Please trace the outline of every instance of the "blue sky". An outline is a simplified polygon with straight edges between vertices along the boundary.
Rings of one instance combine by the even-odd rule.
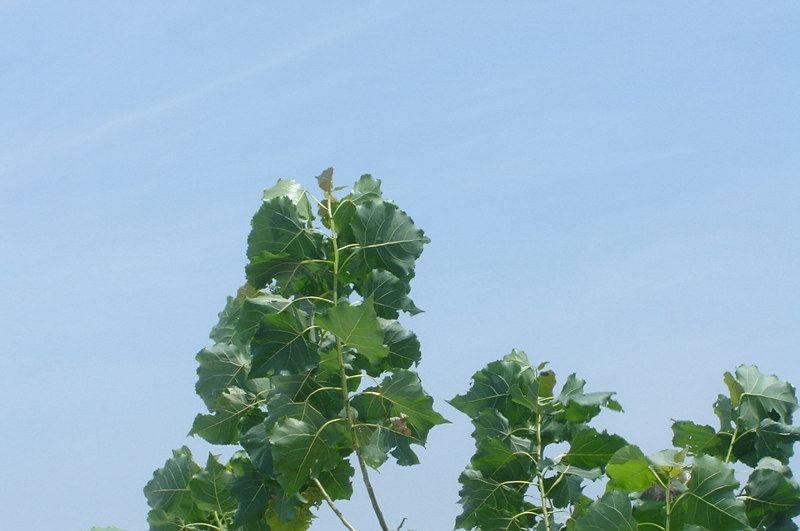
[[[715,423],[711,405],[724,388],[721,374],[745,362],[800,384],[800,177],[800,49],[797,45],[800,9],[794,2],[617,2],[613,3],[477,2],[224,3],[206,2],[48,2],[0,0],[0,231],[3,341],[0,374],[6,397],[0,424],[5,479],[0,486],[7,529],[80,529],[112,524],[130,531],[144,530],[147,507],[141,488],[177,447],[187,443],[202,462],[210,447],[185,435],[203,404],[194,393],[195,359],[227,297],[243,282],[246,237],[262,191],[280,178],[293,178],[311,188],[321,170],[334,165],[337,184],[349,185],[363,172],[382,179],[385,195],[394,199],[432,239],[418,265],[411,296],[426,312],[405,322],[422,339],[422,380],[451,424],[436,428],[417,468],[387,468],[374,479],[389,522],[424,531],[449,529],[457,512],[457,477],[472,453],[471,426],[443,401],[467,390],[473,372],[517,347],[535,361],[549,360],[562,381],[571,371],[588,380],[587,390],[614,390],[627,413],[601,415],[600,424],[653,452],[670,446],[670,418]],[[341,507],[358,529],[375,528],[362,491]],[[336,528],[335,518],[323,507],[319,529]]]

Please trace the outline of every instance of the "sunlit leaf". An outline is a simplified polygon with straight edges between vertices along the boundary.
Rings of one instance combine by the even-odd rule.
[[[377,321],[377,317],[371,300],[367,299],[360,306],[338,306],[329,308],[326,312],[318,316],[316,321],[319,326],[335,335],[346,345],[356,350],[362,355],[368,359],[371,364],[375,365],[388,355],[389,349],[383,344],[384,332]]]
[[[231,513],[236,510],[238,503],[231,493],[231,488],[235,479],[233,472],[219,462],[216,456],[209,454],[205,469],[196,474],[189,482],[189,488],[195,504],[202,510],[220,513]]]
[[[740,486],[732,471],[720,458],[702,455],[694,458],[691,477],[687,485],[687,490],[675,500],[672,521],[676,525],[698,525],[715,531],[738,530],[746,529],[748,525],[745,515],[745,503],[736,498],[734,491]]]
[[[617,435],[611,435],[606,432],[598,433],[595,429],[591,428],[581,432],[572,439],[569,450],[563,458],[563,462],[574,465],[580,468],[589,469],[597,467],[605,467],[612,455],[627,444],[623,438]]]
[[[184,446],[180,449],[172,451],[173,457],[167,460],[164,466],[154,472],[153,477],[143,489],[149,506],[155,510],[162,510],[170,516],[192,521],[192,517],[197,513],[189,487],[189,483],[194,475],[203,469],[193,460],[191,452],[188,447]]]

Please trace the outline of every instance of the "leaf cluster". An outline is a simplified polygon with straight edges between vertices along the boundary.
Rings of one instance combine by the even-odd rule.
[[[542,364],[532,368],[523,352],[517,351],[475,373],[471,390],[450,402],[472,419],[477,451],[460,477],[462,514],[456,519],[456,528],[489,530],[707,530],[711,531],[742,530],[788,531],[798,529],[792,518],[800,514],[800,488],[787,465],[800,431],[792,422],[792,413],[799,407],[793,387],[774,376],[762,374],[755,366],[741,366],[733,373],[724,373],[730,395],[720,395],[713,407],[720,421],[720,429],[685,421],[673,421],[673,447],[646,457],[638,447],[606,432],[599,433],[587,424],[604,407],[621,410],[609,393],[583,393],[583,382],[571,374],[558,394],[554,393],[555,375]],[[593,501],[583,494],[585,482],[603,478],[607,492]],[[567,449],[550,457],[546,448],[561,443]],[[743,475],[742,465],[750,468],[743,486],[736,476]]]
[[[560,529],[570,507],[583,507],[589,500],[583,493],[584,481],[600,479],[611,456],[628,443],[619,436],[597,431],[588,424],[604,408],[622,411],[610,392],[584,392],[585,382],[571,373],[557,393],[555,373],[543,364],[531,366],[525,353],[515,349],[500,361],[493,362],[474,375],[470,391],[453,399],[449,402],[472,419],[476,451],[468,466],[460,476],[462,513],[456,519],[456,528],[489,530]],[[554,455],[551,449],[563,451]]]
[[[415,314],[421,312],[408,295],[416,261],[429,240],[408,215],[382,196],[380,181],[364,174],[344,197],[336,198],[331,168],[318,177],[324,199],[316,200],[298,182],[282,180],[264,192],[262,205],[253,218],[247,247],[246,284],[228,301],[210,335],[215,344],[199,352],[196,389],[209,411],[196,416],[190,432],[212,443],[242,447],[225,466],[210,457],[205,469],[195,463],[185,448],[176,452],[145,489],[151,509],[148,519],[152,529],[306,529],[311,521],[311,509],[323,502],[350,498],[356,461],[368,483],[367,466],[377,468],[392,457],[400,466],[419,463],[413,445],[424,446],[430,429],[447,421],[432,408],[433,399],[425,392],[413,367],[421,360],[420,345],[416,335],[399,323],[400,313]],[[198,495],[213,477],[225,498],[214,506]]]
[[[333,502],[352,496],[354,476],[359,469],[381,530],[389,531],[369,479],[368,468],[377,469],[391,459],[403,466],[419,463],[414,446],[425,446],[430,429],[447,421],[436,411],[414,368],[422,358],[418,339],[398,318],[421,312],[409,296],[416,262],[429,240],[410,217],[382,195],[380,181],[364,174],[344,196],[334,185],[332,168],[317,177],[323,198],[317,199],[296,182],[282,180],[265,192],[248,238],[245,284],[227,302],[210,334],[213,344],[197,353],[197,393],[209,411],[197,415],[189,432],[212,443],[239,447],[226,464],[210,454],[204,466],[196,462],[187,447],[176,450],[145,487],[150,528],[157,531],[202,530],[302,531],[311,525],[316,507],[327,502],[346,528],[354,530]],[[720,428],[682,420],[673,422],[673,447],[649,456],[621,437],[590,426],[601,410],[623,411],[612,392],[585,392],[585,381],[570,373],[561,386],[546,363],[532,365],[523,351],[515,350],[473,374],[471,389],[448,402],[471,419],[476,451],[459,477],[461,510],[455,528],[485,531],[614,531],[618,530],[671,531],[798,530],[792,519],[800,513],[800,488],[788,466],[800,429],[791,422],[798,405],[794,387],[749,365],[723,375],[728,394],[720,394],[713,406]],[[585,493],[591,481],[606,491],[594,500]]]

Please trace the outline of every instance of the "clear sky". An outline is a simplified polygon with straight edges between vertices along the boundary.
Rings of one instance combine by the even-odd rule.
[[[451,424],[434,429],[420,466],[402,470],[390,464],[374,479],[389,522],[424,531],[450,529],[459,510],[457,478],[473,451],[467,419],[443,401],[467,390],[472,373],[517,346],[535,362],[548,360],[562,381],[570,371],[587,380],[587,391],[615,390],[626,414],[604,413],[598,423],[653,452],[671,446],[670,418],[716,424],[711,405],[724,388],[722,373],[746,362],[800,385],[800,4],[793,2],[422,2],[211,2],[207,1],[55,2],[0,0],[0,323],[0,381],[5,392],[0,421],[3,529],[77,530],[112,524],[129,531],[146,530],[143,486],[176,448],[187,443],[203,462],[210,447],[185,435],[203,404],[194,393],[196,356],[226,299],[243,282],[247,233],[263,189],[286,177],[314,188],[314,176],[334,165],[337,184],[348,185],[364,172],[383,180],[383,188],[433,240],[419,262],[411,296],[426,312],[404,322],[422,339],[422,382]],[[359,530],[376,528],[361,489],[342,508]],[[335,529],[338,523],[323,506],[319,529]]]

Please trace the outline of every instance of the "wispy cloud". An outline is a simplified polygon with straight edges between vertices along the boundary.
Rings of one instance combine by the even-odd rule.
[[[294,43],[271,54],[266,58],[240,69],[183,90],[146,105],[134,108],[89,126],[59,131],[38,136],[24,144],[12,149],[4,155],[0,156],[0,175],[7,184],[14,169],[32,160],[40,160],[46,156],[61,153],[89,144],[128,126],[151,119],[175,109],[189,105],[238,85],[268,70],[291,62],[315,50],[339,40],[363,28],[384,22],[397,14],[398,10],[384,10],[379,14],[366,9],[361,14],[334,28],[313,38]]]

